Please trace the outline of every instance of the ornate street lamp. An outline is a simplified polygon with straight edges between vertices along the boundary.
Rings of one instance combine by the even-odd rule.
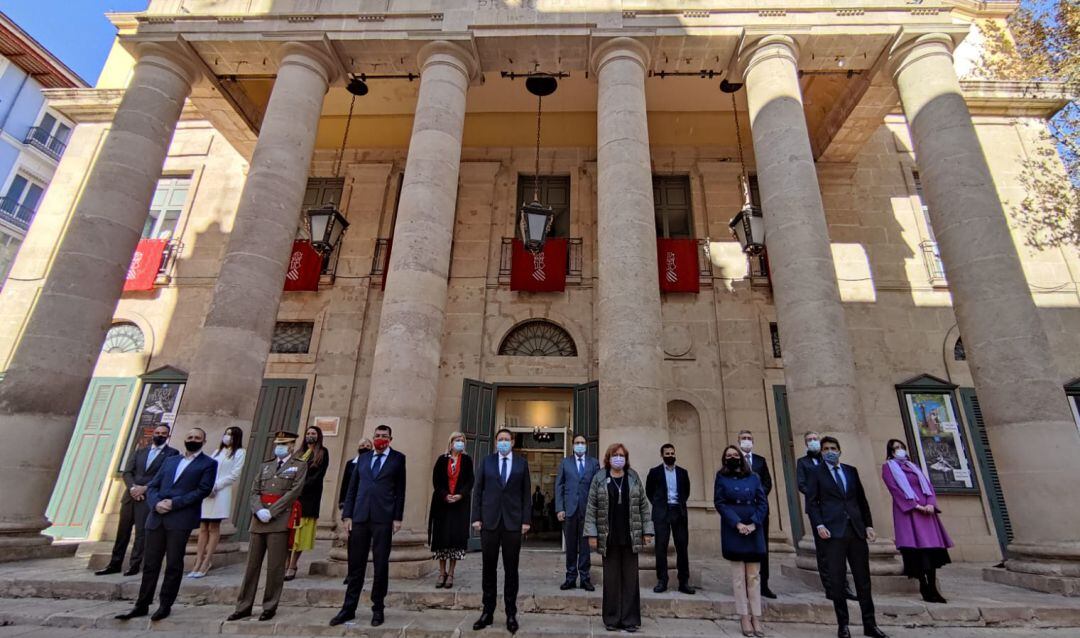
[[[310,209],[306,212],[307,222],[307,227],[313,248],[325,256],[330,254],[338,246],[345,231],[348,227],[349,223],[333,204],[328,204],[318,208]]]
[[[742,207],[729,223],[729,227],[733,235],[740,244],[744,253],[750,256],[759,255],[765,248],[765,225],[761,209],[753,204],[744,158],[735,93],[743,85],[729,83],[725,80],[721,84],[721,90],[730,94],[732,98],[732,104],[737,138],[740,173],[739,179],[744,201]]]
[[[544,206],[539,200],[539,183],[540,177],[539,168],[542,97],[552,94],[557,88],[557,77],[547,74],[532,74],[526,80],[526,87],[529,92],[538,97],[537,126],[533,201],[522,205],[519,217],[519,225],[525,249],[533,253],[541,252],[554,221],[554,213],[552,207]]]

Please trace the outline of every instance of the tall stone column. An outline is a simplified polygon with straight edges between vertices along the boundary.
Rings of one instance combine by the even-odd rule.
[[[1080,509],[1061,505],[1075,502],[1075,491],[1080,482],[1080,437],[1073,422],[1053,355],[1020,262],[1007,220],[954,70],[951,38],[944,34],[925,34],[901,45],[892,53],[892,72],[910,128],[930,215],[953,299],[954,309],[968,356],[1015,535],[1006,566],[1013,571],[1080,578]]]
[[[455,216],[462,137],[468,85],[478,72],[478,62],[464,48],[444,40],[426,44],[419,53],[421,80],[401,192],[373,362],[364,432],[369,437],[377,425],[387,424],[394,430],[394,448],[408,455],[407,492],[403,529],[395,538],[395,560],[431,558],[418,544],[426,538],[426,519],[430,489],[430,468],[433,461],[433,436],[451,248]]]
[[[123,288],[127,270],[141,234],[173,133],[198,71],[192,61],[161,44],[141,44],[138,49],[134,73],[78,201],[33,310],[0,387],[0,430],[5,442],[0,455],[0,485],[4,485],[4,505],[0,511],[0,561],[40,555],[48,550],[50,539],[38,533],[49,525],[44,515],[91,376]]]
[[[291,250],[301,216],[303,200],[324,96],[336,74],[334,63],[319,47],[304,43],[283,44],[279,68],[253,155],[207,315],[204,321],[177,423],[185,427],[202,426],[208,433],[208,440],[213,441],[229,426],[235,424],[250,432],[267,359]]]
[[[627,445],[632,461],[643,467],[646,459],[654,459],[660,444],[656,431],[667,432],[662,370],[662,324],[657,262],[657,242],[644,82],[649,61],[648,49],[637,40],[621,37],[602,43],[592,57],[592,69],[599,83],[597,113],[597,197],[598,291],[597,296],[599,375],[599,417],[602,454],[606,445],[617,441]]]

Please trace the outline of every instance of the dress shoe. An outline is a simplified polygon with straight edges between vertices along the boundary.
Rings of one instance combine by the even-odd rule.
[[[337,626],[355,619],[355,612],[352,612],[341,610],[329,621],[329,626]]]
[[[121,573],[121,567],[109,565],[102,569],[94,572],[95,575],[100,576],[115,574]]]
[[[590,580],[581,581],[580,587],[584,590],[590,592],[595,591],[595,587]]]
[[[761,589],[761,595],[765,598],[772,599],[776,599],[777,595],[769,588],[766,587]]]
[[[667,582],[659,582],[654,586],[653,591],[656,593],[661,593],[667,590]]]
[[[519,629],[519,624],[515,616],[511,615],[507,617],[506,624],[507,631],[514,635]]]
[[[235,621],[243,619],[251,616],[252,614],[251,610],[247,610],[245,611],[235,611],[227,617],[226,621]]]
[[[638,631],[638,626],[635,625],[632,625],[624,627],[624,631],[628,633],[634,633]]]
[[[614,625],[605,625],[605,629],[610,632],[620,631],[618,627]]]
[[[151,621],[159,621],[164,619],[168,617],[171,612],[171,608],[166,606],[159,606],[154,612],[151,616]]]
[[[851,638],[851,635],[848,626],[839,626],[837,632],[838,638]]]
[[[264,610],[260,615],[258,619],[260,621],[267,621],[272,619],[276,614],[276,610]]]
[[[473,630],[478,631],[483,629],[493,624],[493,617],[492,613],[488,612],[483,612],[479,618],[473,625]]]
[[[572,580],[566,580],[560,586],[560,590],[566,591],[575,588],[575,582]]]
[[[863,635],[872,638],[888,638],[886,634],[879,628],[876,625],[868,627],[864,627]]]
[[[372,616],[370,623],[372,627],[376,627],[381,626],[384,622],[384,611],[373,611]]]
[[[115,618],[119,620],[128,620],[139,617],[144,617],[148,615],[149,611],[147,607],[137,606],[127,613],[116,615]]]
[[[683,594],[692,595],[696,594],[696,589],[686,583],[685,585],[679,585],[678,591]]]
[[[124,576],[134,576],[140,573],[140,567],[132,567],[123,573]]]

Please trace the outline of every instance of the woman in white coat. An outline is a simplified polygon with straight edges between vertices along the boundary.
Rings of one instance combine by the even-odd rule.
[[[211,456],[217,463],[217,472],[214,487],[210,495],[203,502],[194,570],[187,575],[191,578],[200,578],[206,575],[211,567],[211,560],[220,539],[220,530],[222,521],[230,517],[232,509],[232,496],[244,466],[245,452],[243,448],[243,431],[238,427],[233,426],[226,429],[219,447]]]

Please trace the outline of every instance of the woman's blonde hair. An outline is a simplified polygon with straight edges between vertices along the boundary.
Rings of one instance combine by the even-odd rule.
[[[449,454],[452,452],[453,444],[456,439],[461,438],[467,440],[466,435],[462,432],[456,431],[450,434],[447,444],[446,449],[446,453]]]

